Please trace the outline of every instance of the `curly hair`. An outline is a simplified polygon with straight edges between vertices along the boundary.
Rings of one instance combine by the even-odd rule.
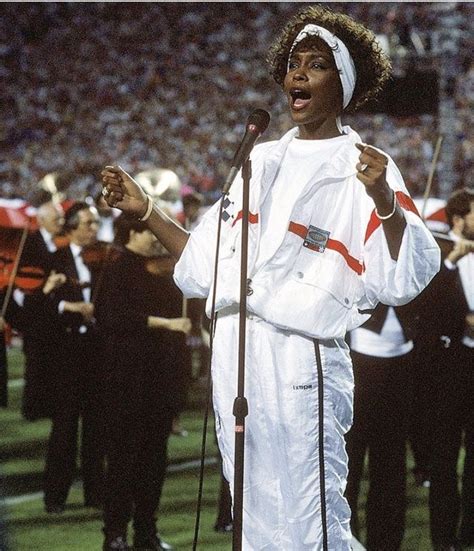
[[[471,211],[471,203],[474,202],[474,189],[467,188],[463,188],[454,192],[449,198],[446,205],[446,214],[450,228],[453,228],[453,219],[455,215],[462,217],[466,216]]]
[[[123,246],[127,245],[130,239],[130,235],[132,230],[138,233],[141,233],[148,229],[146,222],[140,221],[122,213],[114,222],[115,242],[119,245]]]
[[[357,78],[353,96],[345,111],[353,112],[365,103],[378,95],[391,75],[391,62],[382,50],[375,36],[371,31],[348,16],[319,5],[305,7],[291,19],[284,28],[278,38],[270,48],[268,53],[267,60],[270,66],[270,73],[277,83],[282,86],[286,74],[289,51],[296,37],[302,28],[309,23],[316,24],[327,29],[344,42],[352,57],[356,68]]]

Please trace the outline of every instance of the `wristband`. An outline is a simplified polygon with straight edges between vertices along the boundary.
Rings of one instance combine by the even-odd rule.
[[[147,207],[145,212],[143,216],[139,218],[137,219],[142,222],[147,221],[151,214],[153,209],[153,201],[149,194],[148,196],[147,194]]]
[[[378,212],[376,207],[375,209],[375,213],[378,219],[382,220],[382,221],[390,219],[395,213],[397,205],[396,196],[395,192],[393,190],[393,207],[391,211],[388,215],[381,216]]]

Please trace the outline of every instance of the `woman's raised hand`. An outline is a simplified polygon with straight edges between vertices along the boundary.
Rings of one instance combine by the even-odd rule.
[[[139,218],[143,216],[147,210],[148,202],[147,196],[138,183],[127,173],[120,166],[106,166],[104,170],[101,172],[103,189],[102,193],[107,203],[110,207],[117,208],[128,214],[132,214]]]

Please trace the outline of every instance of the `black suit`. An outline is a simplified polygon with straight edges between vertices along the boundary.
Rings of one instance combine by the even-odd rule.
[[[458,540],[465,545],[474,546],[474,349],[464,345],[462,341],[465,330],[465,317],[469,310],[458,269],[450,270],[445,266],[444,260],[454,245],[451,241],[442,238],[439,242],[443,257],[441,270],[424,294],[425,306],[422,340],[430,359],[433,382],[432,399],[434,406],[431,412],[433,441],[430,495],[430,512],[431,536],[434,545],[455,545]],[[465,456],[461,496],[458,490],[457,463],[463,442],[465,450]]]
[[[81,463],[85,502],[92,505],[98,505],[102,496],[103,486],[103,457],[100,424],[101,385],[99,352],[96,330],[93,326],[85,327],[81,314],[65,312],[59,315],[58,308],[61,301],[79,302],[84,301],[82,290],[77,283],[78,275],[70,246],[58,250],[54,255],[52,266],[56,271],[64,273],[67,277],[67,282],[48,297],[45,304],[46,315],[55,323],[54,335],[58,375],[55,385],[55,400],[56,404],[48,447],[45,472],[45,504],[50,505],[64,504],[76,471],[77,439],[79,419],[82,418],[82,432]],[[92,272],[92,291],[95,283],[95,276]]]
[[[21,266],[33,266],[42,268],[47,274],[50,271],[53,259],[53,253],[49,251],[46,243],[40,231],[38,230],[29,234],[25,242],[25,244],[21,258]]]
[[[57,376],[57,364],[52,361],[51,338],[51,320],[43,316],[41,289],[36,293],[25,296],[23,309],[26,322],[23,332],[23,348],[25,355],[25,386],[23,391],[22,408],[22,413],[26,420],[34,420],[44,417],[52,417],[55,400],[51,390],[54,386],[54,381]],[[53,258],[53,253],[49,251],[43,236],[39,230],[27,236],[21,259],[21,265],[41,268],[47,277],[51,269]]]

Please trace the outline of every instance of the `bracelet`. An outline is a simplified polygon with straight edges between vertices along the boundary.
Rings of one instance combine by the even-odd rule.
[[[393,207],[391,211],[388,215],[383,216],[378,213],[377,208],[375,208],[375,213],[378,219],[383,220],[387,220],[389,219],[395,214],[397,205],[396,195],[394,191],[393,192]]]
[[[138,220],[143,222],[148,220],[152,212],[153,208],[153,201],[149,194],[148,196],[147,194],[147,207],[145,212],[143,216],[138,218]]]

